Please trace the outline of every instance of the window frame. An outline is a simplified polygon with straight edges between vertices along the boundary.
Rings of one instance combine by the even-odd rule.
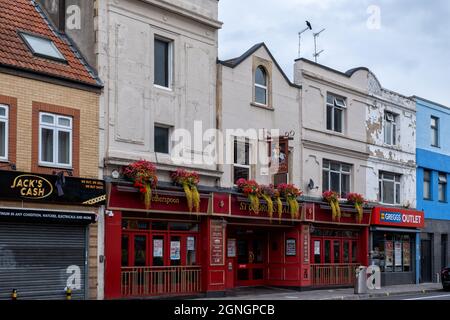
[[[174,40],[166,37],[155,34],[153,42],[153,83],[154,87],[165,90],[172,91],[173,87],[173,83],[174,75],[173,77],[174,65]],[[167,77],[168,86],[161,85],[156,83],[156,78],[155,74],[156,70],[156,62],[155,47],[156,41],[165,42],[168,46],[168,54],[167,58],[168,62],[167,71],[168,72]]]
[[[432,116],[431,115],[430,121],[431,119],[430,127],[432,136],[431,145],[433,147],[439,148],[440,146],[440,141],[439,136],[440,132],[440,122],[438,117]],[[436,140],[436,144],[433,143],[433,139],[435,138]],[[435,122],[434,126],[433,124],[433,119]]]
[[[350,193],[352,190],[352,180],[353,166],[352,164],[344,163],[332,160],[327,159],[323,159],[322,162],[322,189],[324,189],[324,182],[323,178],[324,176],[324,172],[327,172],[328,176],[328,189],[326,190],[322,190],[324,193],[324,191],[331,190],[331,173],[334,173],[339,174],[339,191],[337,191],[333,190],[333,191],[338,192],[339,196],[341,199],[345,198],[343,194],[342,185],[343,180],[342,177],[343,175],[348,176],[349,182],[349,189],[347,193]],[[332,169],[330,165],[335,164],[339,165],[339,171]],[[349,171],[345,171],[343,170],[343,166],[349,166],[350,170]],[[324,167],[326,162],[330,163],[329,164],[328,168]]]
[[[171,140],[172,126],[155,123],[154,126],[154,152],[156,153],[163,154],[167,154],[167,155],[171,153]],[[167,144],[168,148],[167,153],[165,152],[156,151],[156,128],[167,129],[168,133],[167,140]]]
[[[402,198],[401,197],[401,178],[402,178],[401,174],[393,173],[384,171],[380,171],[379,174],[379,195],[380,203],[388,205],[401,205]],[[383,196],[383,183],[384,181],[390,182],[394,182],[393,183],[394,196],[393,194],[394,203],[390,203],[383,201],[385,200]],[[385,179],[383,175],[388,174],[394,176],[393,180],[389,179]],[[397,196],[397,184],[399,187],[399,202],[396,202]],[[398,182],[396,178],[398,178]]]
[[[0,122],[6,123],[5,124],[5,152],[4,156],[0,155],[0,161],[8,161],[9,157],[9,110],[9,106],[4,104],[0,104],[0,108],[5,110],[5,116],[0,116]]]
[[[344,133],[344,115],[345,111],[347,108],[347,98],[333,93],[327,92],[326,101],[326,113],[325,111],[326,119],[326,130],[331,131],[342,134]],[[337,109],[341,112],[341,116],[340,123],[341,131],[336,130],[335,115]],[[328,128],[328,108],[332,108],[331,117],[331,129]],[[333,103],[328,102],[330,101],[329,97],[332,97]],[[341,102],[343,103],[338,103],[339,100],[343,101]]]
[[[443,172],[439,172],[438,175],[438,201],[442,203],[446,203],[447,201],[447,189],[448,181],[447,174]],[[443,189],[443,199],[441,199],[441,185]]]
[[[269,104],[269,96],[268,85],[269,81],[268,77],[268,73],[265,67],[261,65],[260,65],[255,69],[254,74],[254,103],[258,105],[265,106],[267,107]],[[256,88],[259,88],[265,90],[265,103],[258,102],[257,99],[256,92]],[[264,77],[266,84],[265,86],[256,82],[256,71],[261,70],[264,76]]]
[[[252,179],[251,170],[251,145],[250,140],[251,139],[242,137],[234,136],[233,139],[233,149],[232,147],[233,153],[233,157],[232,172],[232,177],[233,181],[232,182],[235,187],[236,185],[236,180],[234,170],[235,167],[242,168],[244,168],[248,170],[248,180]],[[236,143],[243,143],[247,145],[248,145],[248,165],[245,165],[237,163],[235,161],[236,156],[235,151],[235,147]]]
[[[38,155],[39,166],[54,167],[72,169],[73,163],[73,139],[74,121],[73,117],[47,112],[39,112],[38,128],[39,132]],[[53,162],[46,161],[42,160],[42,129],[53,130]],[[69,133],[69,164],[59,163],[59,146],[58,142],[59,132],[64,132]],[[53,124],[48,124],[42,123],[43,116],[51,116],[54,120]],[[66,126],[59,125],[59,119],[64,119],[70,121],[70,128]]]
[[[383,138],[384,136],[384,144],[392,146],[396,146],[398,141],[397,136],[397,129],[398,131],[397,117],[399,116],[394,113],[389,111],[385,111],[384,114],[384,122],[383,127],[384,133]],[[387,138],[387,134],[386,130],[389,123],[391,126],[391,133],[389,138],[390,140],[388,143]],[[387,118],[392,115],[392,120]]]

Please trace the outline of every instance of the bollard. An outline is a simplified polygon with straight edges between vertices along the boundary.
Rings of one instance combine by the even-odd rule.
[[[11,299],[13,300],[17,300],[17,289],[13,289],[11,295]]]
[[[67,287],[65,293],[66,291],[66,300],[71,300],[72,298],[72,291],[70,287]]]

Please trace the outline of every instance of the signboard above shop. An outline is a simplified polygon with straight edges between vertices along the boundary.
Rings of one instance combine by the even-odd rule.
[[[373,225],[381,225],[399,227],[412,228],[424,228],[424,212],[415,210],[407,209],[394,208],[382,207],[373,207],[372,222]]]
[[[105,186],[103,180],[77,178],[73,177],[53,175],[49,175],[0,170],[0,199],[18,201],[27,201],[76,205],[97,206],[104,204],[106,199]]]

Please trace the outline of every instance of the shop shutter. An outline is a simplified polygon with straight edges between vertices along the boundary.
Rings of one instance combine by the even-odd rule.
[[[74,283],[81,285],[80,289],[74,289],[72,295],[73,300],[85,299],[86,253],[86,226],[50,224],[21,224],[0,222],[0,299],[10,299],[12,290],[17,289],[19,299],[65,299],[65,289],[68,279],[72,276],[71,280],[78,278],[82,280]]]

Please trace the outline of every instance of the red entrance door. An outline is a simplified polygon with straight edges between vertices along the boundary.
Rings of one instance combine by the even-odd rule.
[[[265,238],[252,236],[251,237],[245,236],[237,239],[237,261],[236,282],[237,286],[255,286],[264,284],[266,268],[266,261],[265,250],[267,243]]]

